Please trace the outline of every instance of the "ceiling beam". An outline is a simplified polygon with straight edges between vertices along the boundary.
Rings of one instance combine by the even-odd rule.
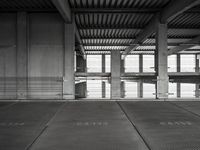
[[[97,27],[93,26],[95,27],[91,26],[87,27],[82,26],[77,28],[80,30],[144,30],[144,28],[137,28],[130,26],[131,27],[123,26],[114,26],[112,27],[110,26],[111,27],[107,26],[108,27],[102,26],[95,26]],[[195,28],[191,27],[185,28],[179,27],[181,28],[177,27],[168,27],[168,31],[179,31],[183,32],[182,31],[194,32],[198,31],[196,32],[200,32],[199,29],[200,28]]]
[[[126,44],[112,43],[90,43],[86,44],[83,44],[83,46],[129,46],[132,44],[124,43]],[[179,46],[188,44],[193,45],[197,45],[197,43],[183,43],[177,42],[179,43],[168,43],[168,46]],[[140,44],[140,46],[156,46],[156,44],[154,43],[144,43]]]
[[[120,37],[100,37],[102,38],[96,37],[82,37],[82,40],[127,40],[123,42],[132,41],[136,39],[134,38]],[[185,40],[191,40],[191,38],[168,38],[168,40],[173,41],[173,40],[177,41],[180,40],[178,41]],[[145,40],[154,40],[155,42],[155,38],[148,38]]]
[[[72,15],[70,6],[68,2],[68,0],[52,0],[53,3],[63,18],[66,23],[68,23],[72,22]],[[80,50],[83,55],[84,60],[86,58],[85,55],[85,51],[83,46],[81,46],[82,45],[82,41],[80,37],[79,30],[78,32],[77,26],[74,27],[76,28],[75,31],[76,31],[75,34],[76,38],[80,45],[80,47],[79,51]]]
[[[67,0],[52,0],[53,3],[61,15],[65,21],[66,23],[70,23],[72,19],[71,9]]]
[[[88,14],[95,13],[107,13],[111,14],[113,13],[121,14],[140,13],[155,13],[159,12],[164,8],[86,8],[88,9],[82,8],[74,8],[73,7],[72,12],[77,13],[84,13]],[[197,7],[196,9],[191,9],[184,12],[186,13],[199,13],[200,11]]]
[[[156,27],[159,22],[161,21],[161,23],[165,23],[171,20],[181,13],[182,13],[187,10],[200,3],[200,0],[173,0],[172,2],[168,4],[165,8],[163,8],[159,15],[157,14],[155,15],[149,23],[139,35],[134,42],[135,46],[129,46],[124,52],[122,58],[123,59],[125,58],[127,54],[133,50],[135,50],[139,45],[137,44],[141,44],[144,41],[153,33],[156,31]]]
[[[128,14],[133,13],[153,13],[157,12],[161,10],[160,8],[141,8],[143,9],[139,8],[86,8],[88,9],[82,8],[74,8],[71,10],[75,13],[130,13]]]
[[[75,31],[76,30],[75,34],[77,35],[75,36],[79,44],[79,49],[82,54],[84,59],[86,59],[86,55],[85,50],[83,46],[81,38],[79,32],[77,28],[77,25],[76,27]]]
[[[197,37],[191,40],[190,40],[186,43],[171,49],[168,51],[168,55],[176,54],[176,53],[186,50],[195,46],[194,43],[196,43],[196,45],[200,44],[200,36],[197,36]]]
[[[199,4],[200,4],[200,0],[174,0],[161,11],[160,22],[163,23],[169,22],[175,18],[177,16],[186,11]]]

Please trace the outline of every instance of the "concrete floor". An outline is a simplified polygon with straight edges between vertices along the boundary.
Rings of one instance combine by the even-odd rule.
[[[126,101],[114,102],[77,101],[75,102],[58,103],[54,102],[29,102],[7,103],[0,103],[0,149],[5,150],[73,150],[146,150],[200,150],[200,102],[154,102],[146,101],[136,102]]]

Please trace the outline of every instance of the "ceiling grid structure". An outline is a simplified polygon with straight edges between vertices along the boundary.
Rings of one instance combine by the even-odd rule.
[[[114,50],[119,50],[123,53],[128,47],[134,44],[135,40],[141,34],[145,27],[147,27],[150,22],[154,17],[154,16],[160,12],[175,0],[104,0],[66,0],[75,16],[75,20],[78,32],[80,35],[80,41],[76,43],[80,44],[84,49],[86,54],[108,54]],[[168,22],[168,49],[172,49],[176,46],[180,46],[185,43],[185,44],[200,35],[200,6],[197,2],[197,5],[191,6],[191,8],[179,14],[173,18]],[[51,0],[0,0],[0,11],[31,11],[50,11],[57,12],[56,8]],[[138,47],[133,51],[128,54],[136,54],[140,53],[145,54],[152,54],[155,50],[155,34],[154,32],[149,36],[141,43],[136,43]],[[192,46],[179,53],[195,53],[200,53],[199,47],[197,43],[194,43],[194,47]]]

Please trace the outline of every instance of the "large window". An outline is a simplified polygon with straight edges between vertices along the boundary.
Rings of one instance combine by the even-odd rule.
[[[145,83],[143,85],[143,97],[146,98],[155,98],[155,84],[151,84]]]
[[[177,83],[171,83],[170,81],[168,91],[169,94],[168,97],[171,98],[176,98],[177,96]]]
[[[139,55],[128,55],[125,59],[125,72],[139,72]]]
[[[181,97],[184,98],[191,98],[195,97],[195,86],[196,88],[195,84],[183,83],[181,83]]]
[[[172,56],[168,56],[168,72],[177,72],[177,56],[175,55],[170,55]]]
[[[186,54],[182,54],[180,60],[181,58],[181,72],[195,72],[195,55],[191,55],[187,54],[186,56]]]
[[[100,80],[87,80],[87,98],[102,98],[102,81]]]
[[[138,93],[137,82],[127,82],[126,80],[125,85],[125,98],[134,98],[138,97]]]
[[[107,80],[107,82],[105,82],[106,90],[106,98],[110,98],[110,84]]]
[[[154,72],[155,71],[154,60],[154,55],[143,55],[143,72]]]
[[[102,55],[87,55],[87,72],[101,72],[102,70]]]
[[[111,59],[110,55],[105,55],[105,71],[107,72],[111,72],[111,60],[110,57]]]

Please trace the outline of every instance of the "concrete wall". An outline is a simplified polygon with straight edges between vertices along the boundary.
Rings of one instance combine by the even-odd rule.
[[[56,83],[57,79],[53,77],[58,77],[62,78],[63,72],[63,55],[64,39],[63,41],[64,25],[62,19],[58,14],[34,14],[29,14],[29,46],[28,71],[28,75],[31,80],[35,78],[38,84],[37,87],[39,89],[44,89],[46,88],[48,92],[43,91],[39,90],[34,92],[35,84],[30,84],[30,88],[29,95],[30,98],[43,98],[41,97],[50,98],[55,98],[61,96],[62,92],[62,88],[61,83]],[[49,79],[51,81],[45,81]]]
[[[16,14],[9,13],[7,14],[0,14],[0,59],[0,97],[3,98],[13,99],[16,98],[16,53]]]
[[[28,55],[27,62],[28,70],[27,74],[28,76],[28,96],[25,98],[62,98],[62,90],[63,64],[64,36],[64,23],[62,19],[58,13],[31,13],[27,15],[27,44],[28,42],[27,51]],[[0,16],[0,78],[1,76],[0,85],[0,99],[15,99],[17,94],[16,93],[17,89],[16,74],[17,67],[16,62],[17,57],[16,52],[17,46],[16,42],[17,34],[17,13],[1,13]]]

